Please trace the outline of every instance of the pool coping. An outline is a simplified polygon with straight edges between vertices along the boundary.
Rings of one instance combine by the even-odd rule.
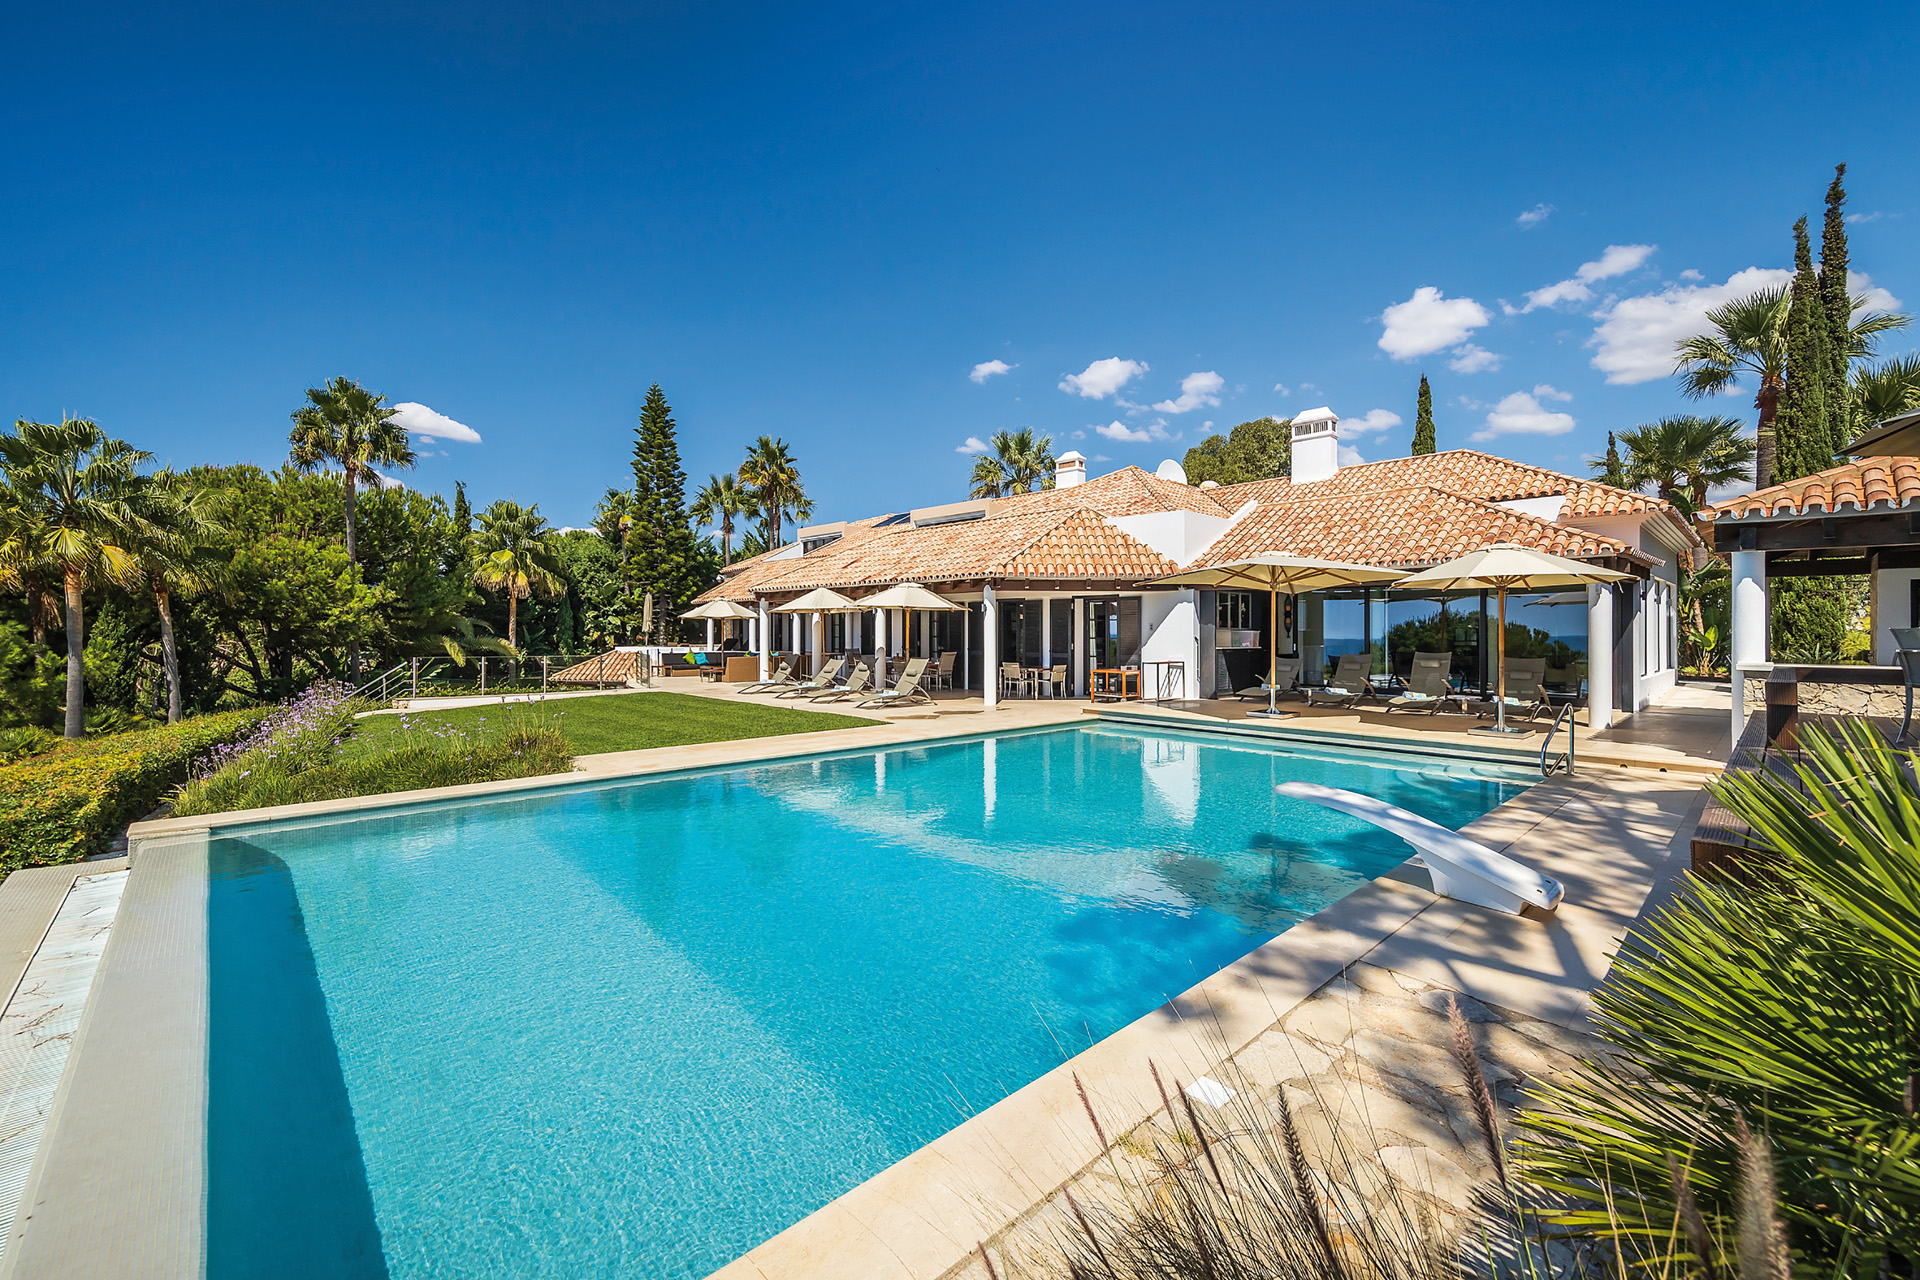
[[[836,732],[826,744],[814,733],[708,744],[738,758],[689,763],[687,749],[662,747],[609,769],[136,824],[130,835],[131,876],[124,925],[111,939],[29,1179],[20,1230],[0,1267],[0,1278],[73,1268],[76,1259],[98,1260],[86,1273],[163,1277],[198,1275],[204,1259],[204,1165],[206,1006],[204,983],[176,981],[184,966],[206,970],[206,938],[189,923],[205,916],[206,851],[214,830],[271,827],[644,777],[792,761],[1058,728],[1086,722],[1078,710],[1043,719],[948,727],[926,721]],[[1096,1093],[1114,1125],[1159,1106],[1140,1092],[1147,1056],[1188,1080],[1237,1050],[1322,984],[1440,903],[1403,864],[988,1108],[714,1273],[719,1278],[812,1274],[932,1276],[964,1260],[974,1244],[963,1222],[989,1237],[1012,1207],[1042,1199],[1093,1157],[1074,1076]],[[1464,829],[1498,848],[1538,826],[1595,784],[1584,778],[1542,781]],[[849,1238],[867,1242],[858,1266],[843,1251]]]

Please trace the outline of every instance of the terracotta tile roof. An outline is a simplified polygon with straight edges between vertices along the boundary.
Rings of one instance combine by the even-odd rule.
[[[1223,563],[1263,553],[1293,554],[1359,563],[1409,567],[1436,564],[1497,541],[1508,541],[1575,559],[1624,558],[1647,564],[1647,559],[1620,541],[1429,486],[1416,486],[1370,494],[1365,519],[1357,519],[1351,494],[1263,502],[1230,530],[1190,567]]]
[[[1328,479],[1297,487],[1287,478],[1225,486],[1214,492],[1216,499],[1232,509],[1249,497],[1270,500],[1358,495],[1415,486],[1426,486],[1481,501],[1498,502],[1563,495],[1560,519],[1643,513],[1672,508],[1657,498],[1472,450],[1449,451],[1347,466]]]
[[[1920,500],[1920,457],[1871,457],[1844,464],[1807,477],[1770,486],[1706,508],[1698,514],[1702,523],[1725,517],[1733,520],[1752,516],[1789,516],[1814,513],[1831,513],[1848,507],[1863,511],[1879,503],[1899,507]]]
[[[772,594],[795,594],[818,587],[863,588],[908,581],[928,583],[986,578],[998,580],[1106,580],[1129,582],[1176,571],[1176,564],[1111,524],[1103,513],[1084,507],[1068,507],[918,528],[903,525],[847,546],[835,544],[800,559],[774,562],[750,584],[755,591]]]
[[[1001,500],[1002,513],[1020,514],[1071,507],[1087,507],[1109,516],[1125,516],[1172,510],[1190,510],[1212,515],[1228,515],[1245,500],[1224,507],[1216,492],[1162,479],[1133,465],[1069,488],[1014,495]]]
[[[552,673],[548,678],[554,683],[607,684],[623,684],[640,676],[640,665],[644,655],[636,652],[623,652],[612,650],[587,660]]]

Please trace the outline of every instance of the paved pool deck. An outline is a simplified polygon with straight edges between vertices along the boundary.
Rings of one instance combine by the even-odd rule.
[[[1160,1106],[1145,1075],[1148,1058],[1191,1079],[1232,1056],[1357,963],[1438,984],[1564,1027],[1578,1025],[1621,937],[1682,856],[1703,769],[1677,768],[1670,742],[1650,741],[1646,752],[1542,783],[1466,828],[1471,835],[1563,880],[1568,900],[1551,919],[1502,916],[1435,897],[1412,868],[1383,877],[896,1164],[723,1269],[718,1276],[936,1277],[966,1267],[970,1250],[1026,1217],[1097,1157],[1071,1077],[1075,1072],[1099,1101],[1112,1132],[1124,1132]],[[976,698],[944,694],[932,708],[903,709],[865,727],[583,757],[564,775],[137,824],[130,830],[130,880],[32,1170],[0,1275],[192,1276],[199,1267],[204,1144],[205,937],[193,938],[196,908],[204,920],[205,847],[215,831],[617,780],[670,771],[749,764],[1081,722],[1092,712],[1137,720],[1139,706],[1093,708],[1081,701],[1018,700],[987,711]],[[23,970],[58,906],[51,885],[112,866],[97,863],[14,874],[0,889],[0,960]],[[1358,745],[1439,741],[1425,726],[1342,724],[1316,716],[1328,743],[1358,736]],[[1204,712],[1161,707],[1180,728],[1203,728]],[[745,697],[723,685],[684,689],[720,699]]]

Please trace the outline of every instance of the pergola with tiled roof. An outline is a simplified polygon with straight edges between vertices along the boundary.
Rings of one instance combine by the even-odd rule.
[[[1732,726],[1736,741],[1744,727],[1745,680],[1768,667],[1769,578],[1868,575],[1871,586],[1873,639],[1882,662],[1887,661],[1891,642],[1882,623],[1882,570],[1920,569],[1920,457],[1868,456],[1804,477],[1776,484],[1709,506],[1697,518],[1713,549],[1731,560],[1730,657],[1735,683]]]

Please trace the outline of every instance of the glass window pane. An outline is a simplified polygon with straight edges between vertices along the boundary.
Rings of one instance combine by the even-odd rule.
[[[1586,678],[1588,629],[1587,593],[1583,587],[1565,591],[1508,596],[1506,650],[1508,658],[1546,658],[1546,683],[1551,691],[1578,692]]]

